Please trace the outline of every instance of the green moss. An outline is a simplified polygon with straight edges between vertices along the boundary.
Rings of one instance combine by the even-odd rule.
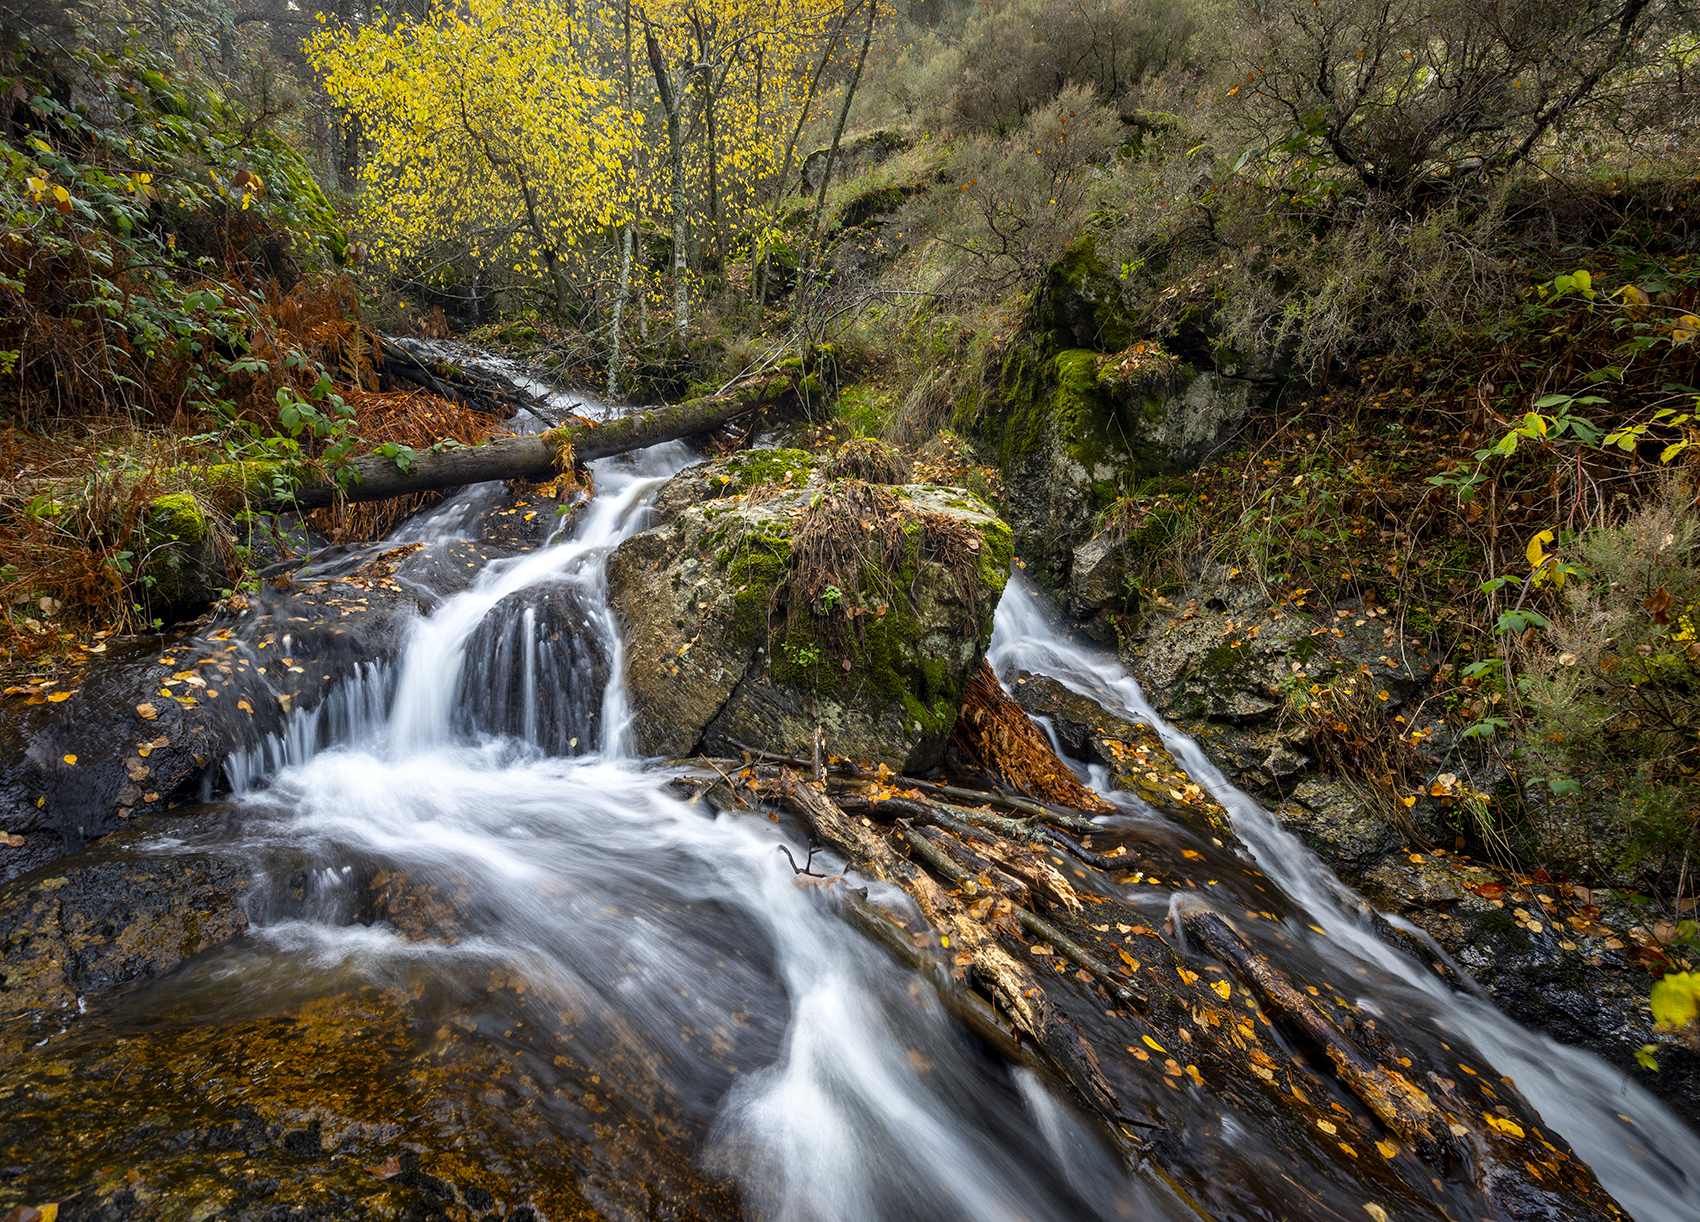
[[[801,485],[816,466],[817,459],[808,452],[796,449],[746,450],[724,463],[726,473],[731,477],[725,487],[727,492],[745,492],[758,487],[784,484]]]
[[[781,547],[774,547],[771,540],[755,535],[731,563],[727,576],[733,591],[733,632],[738,640],[748,641],[766,635],[774,592],[786,574],[789,555],[789,541]]]
[[[1037,307],[1037,320],[1043,331],[1054,332],[1065,346],[1092,348],[1100,352],[1118,352],[1133,341],[1134,325],[1122,302],[1120,280],[1103,261],[1096,249],[1095,238],[1089,233],[1078,238],[1048,270]]]
[[[181,542],[190,546],[199,546],[207,541],[210,531],[205,513],[192,494],[178,493],[157,497],[152,501],[148,518],[149,532],[163,539]]]
[[[1202,668],[1206,674],[1217,676],[1230,674],[1244,661],[1245,651],[1227,644],[1223,644],[1209,651],[1202,660]]]

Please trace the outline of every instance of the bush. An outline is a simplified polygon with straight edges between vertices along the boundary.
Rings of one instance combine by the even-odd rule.
[[[1534,660],[1523,684],[1537,732],[1529,735],[1533,757],[1534,828],[1544,860],[1598,872],[1638,871],[1651,878],[1674,869],[1692,849],[1700,813],[1693,776],[1700,763],[1700,516],[1687,479],[1673,475],[1661,490],[1616,527],[1588,533],[1576,548],[1587,578],[1568,583],[1562,611],[1551,619],[1548,648]]]
[[[959,73],[951,95],[952,117],[961,129],[1006,132],[1072,85],[1091,89],[1102,99],[1115,100],[1182,58],[1200,25],[1195,10],[1183,0],[1014,0],[1010,4],[985,7],[969,20],[963,32],[958,59]]]
[[[946,173],[950,183],[917,201],[905,227],[930,225],[937,239],[956,254],[952,288],[1001,289],[1034,279],[1059,256],[1096,208],[1110,176],[1103,167],[1122,139],[1122,128],[1114,112],[1099,103],[1089,89],[1070,85],[1049,104],[1031,113],[1009,137],[980,136],[958,140]]]
[[[1242,13],[1237,39],[1239,79],[1232,90],[1271,170],[1283,170],[1294,162],[1329,161],[1371,189],[1402,197],[1424,180],[1444,175],[1501,171],[1531,155],[1549,132],[1614,84],[1628,93],[1658,91],[1650,63],[1680,29],[1678,7],[1663,0],[1591,0],[1578,4],[1555,0],[1532,0],[1513,9],[1461,0],[1258,0]]]

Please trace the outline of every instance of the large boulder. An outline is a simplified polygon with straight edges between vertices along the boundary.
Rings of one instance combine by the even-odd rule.
[[[1251,364],[1210,350],[1175,353],[1141,334],[1142,325],[1124,303],[1122,280],[1089,233],[1077,239],[1047,272],[1021,339],[1005,349],[977,384],[955,398],[952,423],[970,432],[998,464],[1006,491],[1006,510],[1019,552],[1042,583],[1058,593],[1070,589],[1076,546],[1088,540],[1094,520],[1143,479],[1189,472],[1232,439],[1247,416],[1266,402],[1281,378],[1275,366]]]
[[[983,657],[1012,554],[1009,529],[978,498],[960,489],[926,485],[877,486],[852,479],[830,480],[804,452],[757,451],[683,471],[659,499],[660,524],[624,542],[608,563],[609,595],[623,623],[634,747],[645,754],[682,756],[698,748],[721,755],[751,748],[807,757],[818,724],[834,752],[916,772],[937,763],[952,730],[966,687]]]

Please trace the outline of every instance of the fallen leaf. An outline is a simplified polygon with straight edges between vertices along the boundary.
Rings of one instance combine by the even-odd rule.
[[[74,754],[66,754],[62,756],[63,762],[68,766],[75,766],[79,758]]]
[[[21,835],[15,834],[6,835],[5,841],[8,846],[16,848],[25,846],[25,839]]]
[[[143,720],[151,720],[157,717],[158,711],[156,706],[151,703],[141,703],[136,706],[136,712]]]
[[[62,691],[52,693],[47,696],[47,701],[55,703],[63,702],[71,698],[74,693],[69,691]]]
[[[1389,1216],[1387,1211],[1377,1203],[1366,1203],[1363,1208],[1375,1222],[1388,1222]],[[1475,510],[1476,504],[1472,503],[1470,507]]]
[[[381,1164],[364,1167],[364,1170],[374,1178],[380,1180],[388,1180],[399,1176],[402,1172],[398,1159],[392,1155]]]

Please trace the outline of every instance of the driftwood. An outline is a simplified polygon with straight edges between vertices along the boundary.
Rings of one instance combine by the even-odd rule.
[[[851,818],[819,787],[785,768],[780,774],[779,797],[823,841],[843,852],[870,875],[901,887],[915,900],[928,924],[940,934],[959,980],[971,965],[978,983],[1094,1108],[1112,1120],[1121,1118],[1121,1109],[1100,1067],[1095,1052],[1065,1015],[1053,1007],[1040,981],[990,934],[957,897],[948,893],[921,868],[898,854],[867,818]]]
[[[680,786],[729,806],[747,799],[783,806],[796,816],[808,837],[809,857],[798,876],[921,976],[968,1028],[1013,1062],[1042,1066],[1106,1121],[1129,1164],[1208,1217],[1172,1177],[1225,1171],[1223,1164],[1196,1165],[1152,1135],[1195,1113],[1188,1097],[1215,1092],[1232,1108],[1272,1116],[1340,1152],[1342,1173],[1362,1175],[1367,1190],[1380,1193],[1389,1173],[1424,1194],[1438,1173],[1473,1195],[1474,1216],[1511,1221],[1534,1216],[1621,1217],[1585,1167],[1551,1142],[1509,1081],[1454,1081],[1412,1058],[1330,986],[1301,986],[1244,940],[1230,920],[1233,887],[1212,891],[1227,862],[1160,840],[1129,844],[1137,830],[1092,825],[1081,813],[1047,802],[923,782],[833,759],[819,741],[811,759],[776,764],[753,749],[742,761],[694,760]],[[816,846],[832,846],[862,877],[890,883],[914,902],[912,915],[873,907],[849,879],[812,871]],[[1123,891],[1160,872],[1180,948],[1162,936]],[[1054,771],[1029,744],[1004,735],[982,737],[994,757],[1012,744],[1042,779]],[[1071,824],[1115,838],[1114,855],[1093,853],[1056,829]],[[1007,784],[996,758],[982,760],[982,776]],[[1244,920],[1276,919],[1247,907]]]
[[[1311,999],[1263,957],[1256,954],[1218,914],[1203,908],[1185,912],[1181,922],[1187,934],[1238,976],[1282,1025],[1328,1059],[1341,1081],[1390,1129],[1400,1135],[1426,1162],[1439,1163],[1455,1146],[1446,1117],[1426,1093],[1402,1074],[1367,1057]]]
[[[790,388],[789,380],[780,377],[753,383],[728,394],[705,397],[596,425],[566,426],[544,434],[501,438],[479,446],[418,454],[404,471],[393,459],[369,454],[350,463],[358,477],[342,488],[330,480],[307,483],[282,496],[266,491],[271,505],[317,508],[341,498],[350,501],[372,501],[496,480],[543,480],[557,474],[565,463],[584,462],[670,441],[706,434],[735,419],[776,403]]]

